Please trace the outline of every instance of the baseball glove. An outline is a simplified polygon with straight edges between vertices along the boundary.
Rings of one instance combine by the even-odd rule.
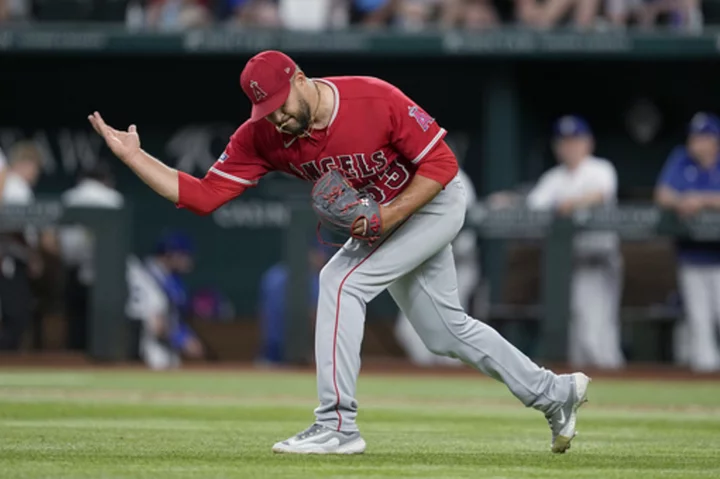
[[[380,206],[373,198],[356,191],[338,169],[331,169],[315,182],[311,195],[313,208],[319,217],[318,234],[321,225],[335,232],[372,242],[378,239],[382,231]],[[363,234],[353,234],[357,221],[365,220]]]

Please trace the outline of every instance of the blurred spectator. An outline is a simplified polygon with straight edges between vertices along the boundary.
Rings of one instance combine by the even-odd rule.
[[[472,30],[486,29],[498,25],[499,19],[497,14],[490,0],[465,0],[462,11],[462,18],[459,26]]]
[[[142,0],[129,0],[125,14],[125,22],[127,27],[133,30],[145,28],[146,19],[145,21],[145,10],[141,1]]]
[[[443,28],[454,28],[460,25],[463,18],[463,9],[468,0],[400,0],[397,10],[396,24],[404,29],[412,31],[422,30],[437,24]]]
[[[188,293],[181,277],[192,270],[194,249],[190,238],[178,231],[163,236],[158,242],[153,255],[143,263],[131,256],[128,261],[128,316],[134,320],[131,324],[137,325],[133,334],[139,337],[139,356],[153,369],[177,368],[181,363],[181,355],[192,358],[202,358],[204,354],[204,347],[185,320],[189,310]]]
[[[17,21],[21,21],[27,19],[29,12],[29,0],[0,0],[0,22]]]
[[[447,28],[484,29],[510,21],[531,28],[549,29],[565,25],[581,29],[599,27],[607,21],[615,26],[639,25],[644,28],[663,23],[675,29],[699,31],[703,23],[702,0],[146,0],[118,0],[114,2],[95,4],[93,0],[0,0],[0,21],[21,21],[33,17],[41,20],[88,21],[118,21],[124,12],[126,25],[132,29],[147,27],[168,31],[207,26],[217,22],[227,22],[238,25],[315,31],[343,27],[349,23],[372,27],[395,26],[414,31],[437,27]]]
[[[659,206],[676,212],[683,217],[690,217],[706,209],[720,209],[720,119],[714,115],[702,112],[695,115],[690,122],[686,146],[677,146],[670,154],[658,180],[655,199]],[[709,242],[677,240],[678,278],[686,315],[685,322],[688,343],[687,350],[689,366],[696,371],[720,371],[720,350],[716,339],[720,320],[720,245],[717,241]]]
[[[3,22],[9,20],[10,16],[10,9],[9,0],[0,0],[0,22]]]
[[[350,23],[371,27],[389,26],[395,18],[395,14],[402,0],[351,0],[350,5]]]
[[[626,26],[632,21],[645,25],[650,18],[646,13],[648,9],[648,0],[606,0],[605,13],[607,18],[612,25],[617,26]]]
[[[152,0],[150,4],[147,8],[147,26],[161,30],[178,30],[188,28],[193,28],[206,26],[212,24],[212,18],[204,0]]]
[[[685,30],[698,31],[702,29],[703,19],[700,0],[656,0],[645,2],[641,17],[641,25],[647,27],[657,24],[659,17],[663,15],[667,17],[666,23],[672,28]]]
[[[86,346],[88,315],[88,302],[89,292],[94,280],[93,266],[94,248],[91,231],[79,224],[61,227],[59,235],[61,255],[65,269],[65,316],[67,323],[67,349],[82,351]],[[108,163],[100,161],[93,168],[81,171],[76,185],[62,194],[61,200],[66,207],[121,208],[124,202],[122,195],[114,188],[114,179]]]
[[[649,28],[661,23],[668,24],[671,28],[697,31],[702,29],[703,21],[703,15],[700,0],[606,0],[606,14],[611,24],[623,27],[633,23],[643,28]]]
[[[225,0],[230,13],[230,21],[239,25],[250,26],[273,27],[280,27],[281,25],[277,2],[274,0]]]
[[[590,29],[595,25],[601,4],[601,0],[515,0],[516,18],[521,24],[542,29],[550,29],[561,25],[566,18],[570,18],[570,25],[580,29]]]
[[[433,20],[434,9],[438,1],[432,0],[404,0],[399,4],[398,17],[398,24],[404,29],[412,31],[421,30],[427,28]]]
[[[39,274],[40,264],[33,244],[37,244],[37,237],[31,229],[25,233],[12,233],[0,235],[0,350],[19,350],[25,332],[32,322],[35,304],[31,286],[31,276]],[[29,205],[34,202],[33,189],[41,174],[42,158],[40,152],[34,144],[29,142],[17,142],[9,151],[8,164],[2,199],[3,204]]]
[[[499,24],[499,17],[491,0],[401,0],[398,4],[393,23],[407,30],[414,31],[431,28],[435,25],[445,28],[485,29]]]
[[[286,264],[279,262],[266,271],[261,278],[259,303],[260,311],[261,349],[256,363],[263,365],[279,365],[285,362],[284,354],[287,316],[287,310],[286,306],[287,292],[286,286],[288,279],[289,271]],[[319,272],[332,255],[333,250],[317,242],[314,247],[310,249],[308,260],[312,277],[308,280],[311,311],[308,311],[308,320],[314,323],[319,291]]]
[[[348,22],[348,16],[346,0],[279,0],[279,17],[284,28],[295,30],[309,30],[313,31],[322,30],[328,28],[337,28],[346,26]]]
[[[516,23],[526,26],[531,26],[535,22],[536,10],[536,4],[535,0],[514,0],[514,19]]]

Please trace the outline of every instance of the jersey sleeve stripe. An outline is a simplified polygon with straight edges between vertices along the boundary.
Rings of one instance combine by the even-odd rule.
[[[244,179],[219,170],[215,167],[211,167],[209,171],[222,177],[235,182],[245,185],[250,186],[254,186],[259,182]]]
[[[417,163],[423,159],[432,149],[443,136],[445,135],[446,131],[443,127],[424,149],[420,153],[416,158],[412,160],[412,163]]]

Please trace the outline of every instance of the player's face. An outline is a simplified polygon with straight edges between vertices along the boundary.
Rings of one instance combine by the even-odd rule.
[[[716,161],[720,146],[717,138],[711,135],[697,134],[689,136],[688,142],[688,149],[691,155],[703,165],[711,165]]]
[[[19,162],[17,168],[19,173],[29,184],[34,185],[38,182],[41,172],[41,166],[39,163],[32,161],[22,161],[24,162]]]
[[[555,153],[558,161],[569,166],[573,166],[586,157],[590,155],[592,148],[592,141],[589,137],[583,136],[558,139],[555,143],[554,146]]]
[[[304,134],[309,128],[312,118],[310,106],[297,84],[293,84],[287,100],[280,109],[277,110],[266,118],[275,125],[278,130],[287,133],[298,136]]]

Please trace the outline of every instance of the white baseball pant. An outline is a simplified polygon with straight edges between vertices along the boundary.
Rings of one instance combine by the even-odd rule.
[[[600,261],[596,264],[578,264],[573,273],[571,289],[571,318],[568,337],[569,343],[568,348],[570,364],[574,366],[593,366],[605,369],[616,369],[624,366],[625,361],[621,348],[619,309],[621,296],[623,267],[620,257],[609,257],[604,261]]]
[[[717,340],[717,333],[720,326],[720,267],[680,264],[678,273],[681,292],[686,316],[685,323],[687,338],[687,346],[686,353],[688,363],[691,369],[699,372],[720,371],[720,351]]]

